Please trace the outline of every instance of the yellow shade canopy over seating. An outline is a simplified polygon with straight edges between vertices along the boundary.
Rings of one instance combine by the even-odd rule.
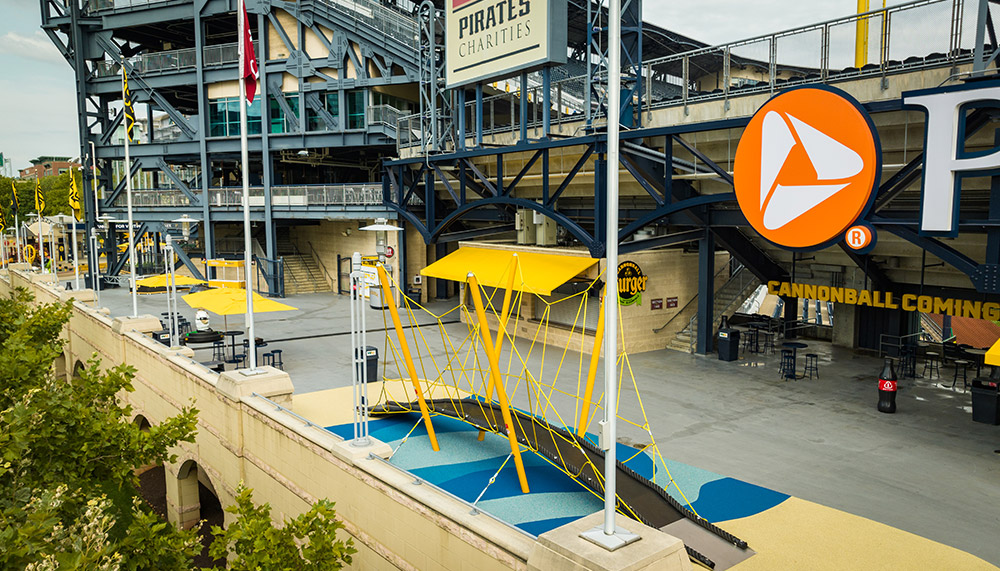
[[[518,258],[518,271],[514,281],[514,289],[547,297],[557,288],[597,263],[598,259],[582,256],[577,256],[565,254],[545,253],[472,247],[461,247],[456,251],[429,265],[420,272],[424,276],[461,282],[465,282],[469,273],[475,274],[479,284],[490,288],[506,287],[509,276],[507,269],[515,252]]]

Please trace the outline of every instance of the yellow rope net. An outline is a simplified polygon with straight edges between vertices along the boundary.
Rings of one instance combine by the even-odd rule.
[[[513,257],[504,274],[514,271],[519,289],[511,293],[508,321],[498,328],[503,313],[500,308],[506,289],[500,286],[487,294],[484,303],[498,346],[503,345],[501,369],[503,387],[512,406],[519,406],[525,414],[513,416],[517,430],[527,437],[528,444],[520,446],[539,453],[531,444],[546,440],[579,448],[572,435],[576,433],[585,403],[590,402],[585,429],[594,424],[594,417],[603,418],[604,393],[589,398],[584,392],[588,370],[584,355],[593,350],[593,333],[588,339],[588,304],[599,303],[588,294],[604,276],[603,270],[584,290],[560,299],[552,300],[531,291]],[[489,424],[479,428],[499,434],[503,422],[496,407],[484,404],[494,401],[498,387],[488,394],[490,370],[477,319],[467,301],[438,314],[404,294],[403,299],[409,326],[406,330],[414,364],[422,383],[423,394],[439,402],[445,399],[461,419],[463,411],[475,406]],[[623,351],[618,356],[619,422],[638,428],[648,436],[649,442],[637,447],[633,455],[618,459],[624,464],[642,454],[648,454],[653,460],[653,481],[698,515],[671,474],[655,440],[627,352]],[[580,467],[566,461],[556,445],[556,457],[538,456],[579,483],[584,472],[599,478],[598,487],[603,494],[603,466],[597,466],[584,454],[585,462]],[[382,377],[387,381],[409,379],[398,342],[391,334],[386,336]],[[394,404],[409,412],[418,412],[413,404],[417,397],[407,382],[394,383],[391,396],[385,382],[375,405]],[[576,308],[571,326],[559,322],[560,338],[568,340],[562,348],[550,341],[550,320],[554,307],[564,304]],[[621,397],[624,384],[629,383],[641,416],[639,422],[621,415]],[[545,305],[536,319],[521,314],[529,300]],[[630,516],[636,516],[619,496],[619,511]],[[619,332],[624,345],[624,328],[619,317]],[[465,297],[480,294],[468,287]],[[597,490],[584,486],[596,496],[603,497]],[[464,327],[453,324],[460,315]],[[400,291],[406,290],[392,279],[393,285]],[[534,417],[544,422],[526,422]],[[428,337],[441,344],[435,347]],[[558,356],[558,365],[549,364]],[[397,387],[405,391],[401,399]],[[385,331],[393,331],[387,322]]]

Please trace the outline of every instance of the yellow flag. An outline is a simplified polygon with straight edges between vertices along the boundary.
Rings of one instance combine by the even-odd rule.
[[[79,220],[81,219],[82,209],[80,199],[80,194],[78,185],[76,181],[75,173],[70,169],[71,180],[69,193],[68,196],[68,202],[73,211],[74,216]]]
[[[135,112],[133,106],[131,93],[128,86],[128,82],[127,73],[122,65],[123,91],[124,119],[127,137],[130,142],[138,143],[134,135],[135,117]]]
[[[45,199],[40,187],[40,180],[36,178],[35,183],[35,188],[34,193],[36,212],[41,216],[45,207]]]

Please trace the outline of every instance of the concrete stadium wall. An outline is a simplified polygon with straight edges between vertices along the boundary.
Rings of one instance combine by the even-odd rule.
[[[236,487],[242,481],[254,489],[254,501],[271,504],[275,521],[304,512],[320,497],[335,501],[337,510],[358,550],[355,568],[423,570],[448,569],[525,569],[535,540],[489,517],[469,515],[469,506],[427,485],[414,485],[412,477],[377,458],[369,458],[368,449],[353,448],[338,437],[291,414],[292,381],[286,373],[269,368],[264,378],[241,382],[237,372],[215,374],[193,360],[189,349],[164,347],[140,331],[159,327],[155,318],[110,318],[105,311],[77,301],[66,329],[65,362],[69,371],[96,355],[105,369],[124,362],[135,368],[134,392],[120,394],[121,401],[132,406],[135,419],[144,418],[154,425],[192,404],[199,410],[196,442],[176,447],[177,461],[166,465],[168,512],[171,521],[184,526],[194,525],[199,516],[197,485],[199,479],[215,492],[223,507],[232,505]],[[44,282],[52,278],[18,271],[0,272],[0,295],[9,295],[12,288],[23,287],[34,293],[38,304],[89,296],[89,291],[67,292]],[[250,392],[256,391],[285,406],[285,411]]]

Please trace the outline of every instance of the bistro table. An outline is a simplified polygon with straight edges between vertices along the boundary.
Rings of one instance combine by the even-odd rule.
[[[807,344],[800,342],[791,341],[787,341],[782,343],[782,347],[785,348],[791,349],[793,352],[792,372],[795,379],[803,378],[805,377],[799,377],[796,372],[797,370],[797,350],[806,348],[809,346]]]
[[[987,349],[973,348],[962,349],[964,353],[969,356],[972,361],[976,363],[977,369],[977,377],[981,376],[981,370],[984,363],[985,356],[988,351]]]
[[[260,360],[259,349],[267,347],[268,344],[260,337],[255,337],[255,351],[256,363],[260,364]],[[249,353],[249,344],[248,340],[244,339],[243,344],[245,350]],[[249,356],[246,362],[249,363]]]
[[[760,334],[762,330],[769,331],[769,324],[761,322],[754,322],[749,324],[751,331],[751,346],[749,350],[754,353],[760,353]]]
[[[245,330],[229,330],[224,332],[224,335],[229,337],[230,339],[229,345],[231,348],[232,353],[230,358],[226,360],[231,363],[237,362],[236,353],[236,337],[245,334]]]

